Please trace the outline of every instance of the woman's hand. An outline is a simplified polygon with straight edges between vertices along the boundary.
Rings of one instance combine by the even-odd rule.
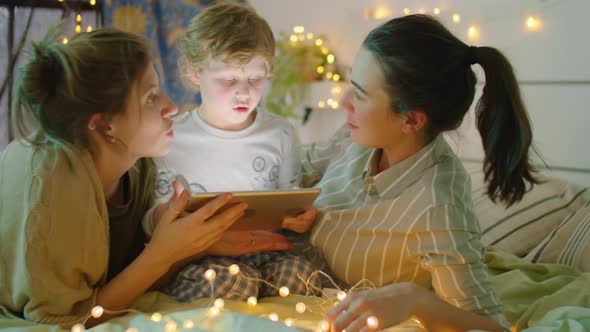
[[[185,189],[181,183],[176,180],[172,182],[172,187],[174,192],[167,202],[159,205],[155,208],[153,214],[153,218],[154,228],[156,227],[161,218],[168,209],[170,209],[172,204],[173,204],[176,197],[180,196]],[[180,215],[181,217],[187,215],[186,211],[182,211]]]
[[[418,286],[412,283],[399,283],[397,284],[391,284],[380,288],[358,292],[353,292],[347,296],[344,300],[326,314],[326,320],[331,323],[332,331],[340,331],[345,330],[348,332],[379,330],[396,325],[408,319],[416,310],[425,297],[430,297],[435,295],[426,289]],[[370,328],[367,324],[367,319],[371,316],[377,317],[378,323],[378,328]]]
[[[189,194],[183,189],[180,194],[173,195],[168,202],[164,204],[157,224],[151,239],[146,248],[159,262],[169,268],[175,263],[192,256],[201,254],[212,245],[221,239],[224,232],[236,221],[243,216],[247,207],[246,203],[236,204],[215,215],[218,210],[229,202],[232,198],[232,194],[224,194],[217,197],[193,213],[183,213],[189,199]],[[176,193],[178,184],[174,184]]]
[[[204,253],[204,254],[212,256],[239,256],[252,253],[264,251],[277,251],[290,250],[294,247],[290,244],[285,236],[267,231],[226,231],[217,242],[210,246]]]
[[[309,209],[295,217],[285,217],[282,224],[282,228],[293,231],[299,233],[305,233],[313,224],[316,218],[317,214],[317,210],[314,208],[309,208]]]

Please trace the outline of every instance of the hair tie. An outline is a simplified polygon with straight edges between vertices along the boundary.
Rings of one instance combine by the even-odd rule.
[[[469,65],[477,64],[478,63],[477,56],[477,46],[469,46],[466,52],[466,63]]]

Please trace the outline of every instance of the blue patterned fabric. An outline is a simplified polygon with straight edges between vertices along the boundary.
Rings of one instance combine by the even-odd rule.
[[[211,0],[105,0],[103,10],[106,25],[142,35],[151,42],[155,65],[160,78],[160,84],[166,93],[178,104],[181,109],[190,108],[201,102],[199,94],[183,86],[182,82],[178,73],[177,61],[179,53],[175,45],[176,40],[183,34],[190,20],[205,7],[213,1]]]

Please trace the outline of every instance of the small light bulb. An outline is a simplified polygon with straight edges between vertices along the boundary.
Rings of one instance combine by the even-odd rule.
[[[307,33],[306,37],[310,40],[314,38],[314,34],[312,33]]]
[[[526,21],[525,24],[527,30],[532,31],[539,30],[541,24],[539,19],[532,16],[529,16]]]
[[[194,322],[191,320],[185,320],[183,323],[183,328],[186,329],[192,329],[194,326]]]
[[[325,67],[323,66],[319,66],[316,68],[316,72],[319,74],[320,74],[324,73],[325,69]]]
[[[137,328],[128,328],[124,331],[127,332],[139,332]]]
[[[379,320],[374,316],[369,316],[367,319],[367,326],[372,329],[377,329],[379,326]]]
[[[92,26],[89,25],[86,30],[88,32],[92,32],[93,28],[92,30]]]
[[[240,270],[239,266],[236,264],[231,264],[229,268],[229,273],[234,276],[238,274]]]
[[[475,26],[473,25],[469,27],[467,33],[469,39],[472,40],[477,40],[479,36],[479,29]]]
[[[320,331],[325,332],[329,331],[330,327],[330,324],[325,320],[321,320],[319,324]]]
[[[332,72],[327,72],[326,75],[325,75],[328,80],[330,80],[332,78],[333,74]]]
[[[338,74],[334,74],[332,78],[334,82],[335,80],[337,83],[340,79],[340,75]]]
[[[209,308],[208,312],[210,316],[214,317],[218,315],[219,315],[220,311],[220,309],[219,308],[214,306],[214,307]]]
[[[326,58],[326,61],[330,64],[332,64],[335,60],[335,56],[332,54],[328,54]]]
[[[85,331],[85,328],[83,324],[78,323],[78,324],[73,325],[71,329],[71,332],[80,332]]]
[[[293,325],[293,319],[289,318],[288,318],[286,319],[285,319],[284,323],[285,325],[290,327],[291,326]]]
[[[80,34],[82,30],[80,25],[76,25],[75,28],[75,32],[79,34],[79,32]]]
[[[176,322],[172,321],[170,321],[165,324],[165,332],[172,332],[176,331],[177,327],[177,326]]]
[[[460,23],[461,19],[461,17],[458,13],[454,13],[452,16],[452,21],[455,23]]]
[[[82,16],[79,14],[77,14],[76,17],[76,22],[78,22],[78,23],[82,21]]]
[[[318,107],[321,108],[325,108],[326,104],[324,101],[319,101],[318,103]]]
[[[293,29],[293,30],[296,34],[300,34],[304,32],[304,30],[305,30],[303,26],[295,26]]]
[[[293,34],[291,34],[289,38],[291,42],[296,42],[298,39],[297,35]]]
[[[408,8],[404,8],[403,11],[405,15],[409,15],[411,12],[412,11]]]
[[[90,4],[93,6],[96,5],[96,0],[90,0]]]
[[[274,313],[270,313],[268,316],[270,320],[275,321],[273,322],[277,322],[279,318],[278,314]]]
[[[220,309],[223,309],[224,307],[224,300],[222,299],[216,299],[214,302],[214,306]]]
[[[331,89],[331,94],[333,95],[337,95],[341,93],[341,88],[340,86],[336,86]],[[333,76],[339,75],[337,74]]]
[[[347,296],[346,292],[342,291],[338,291],[337,296],[337,297],[339,301],[343,301],[346,297]]]
[[[319,47],[320,46],[323,44],[323,40],[318,38],[318,39],[315,40],[315,45]]]
[[[157,313],[152,314],[150,318],[153,322],[160,322],[162,320],[162,316],[161,314],[156,312]]]
[[[321,50],[322,54],[327,55],[329,53],[329,49],[328,48],[324,46],[324,47],[321,48]]]
[[[210,282],[214,280],[216,278],[216,274],[215,270],[211,269],[208,269],[204,274],[204,279]]]
[[[288,287],[284,286],[279,289],[279,295],[282,297],[287,297],[289,294],[290,293]]]
[[[302,302],[298,302],[296,305],[296,311],[301,314],[305,312],[306,310],[306,305]]]
[[[99,306],[96,306],[92,308],[91,313],[92,317],[97,318],[101,317],[103,315],[104,311],[103,307]]]
[[[247,301],[248,305],[253,307],[257,305],[257,298],[253,296],[250,296]]]
[[[439,15],[441,11],[440,10],[439,8],[434,8],[433,11],[435,15]]]

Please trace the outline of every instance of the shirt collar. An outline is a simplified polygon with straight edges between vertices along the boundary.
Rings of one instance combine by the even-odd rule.
[[[433,166],[443,160],[445,156],[451,155],[452,151],[446,142],[442,135],[438,135],[434,140],[417,152],[404,160],[382,172],[374,176],[369,176],[376,173],[378,163],[381,151],[377,149],[373,149],[371,155],[367,161],[363,172],[362,177],[365,182],[369,181],[374,182],[377,191],[380,197],[387,198],[393,198],[397,196],[410,185],[421,178],[425,170]]]

